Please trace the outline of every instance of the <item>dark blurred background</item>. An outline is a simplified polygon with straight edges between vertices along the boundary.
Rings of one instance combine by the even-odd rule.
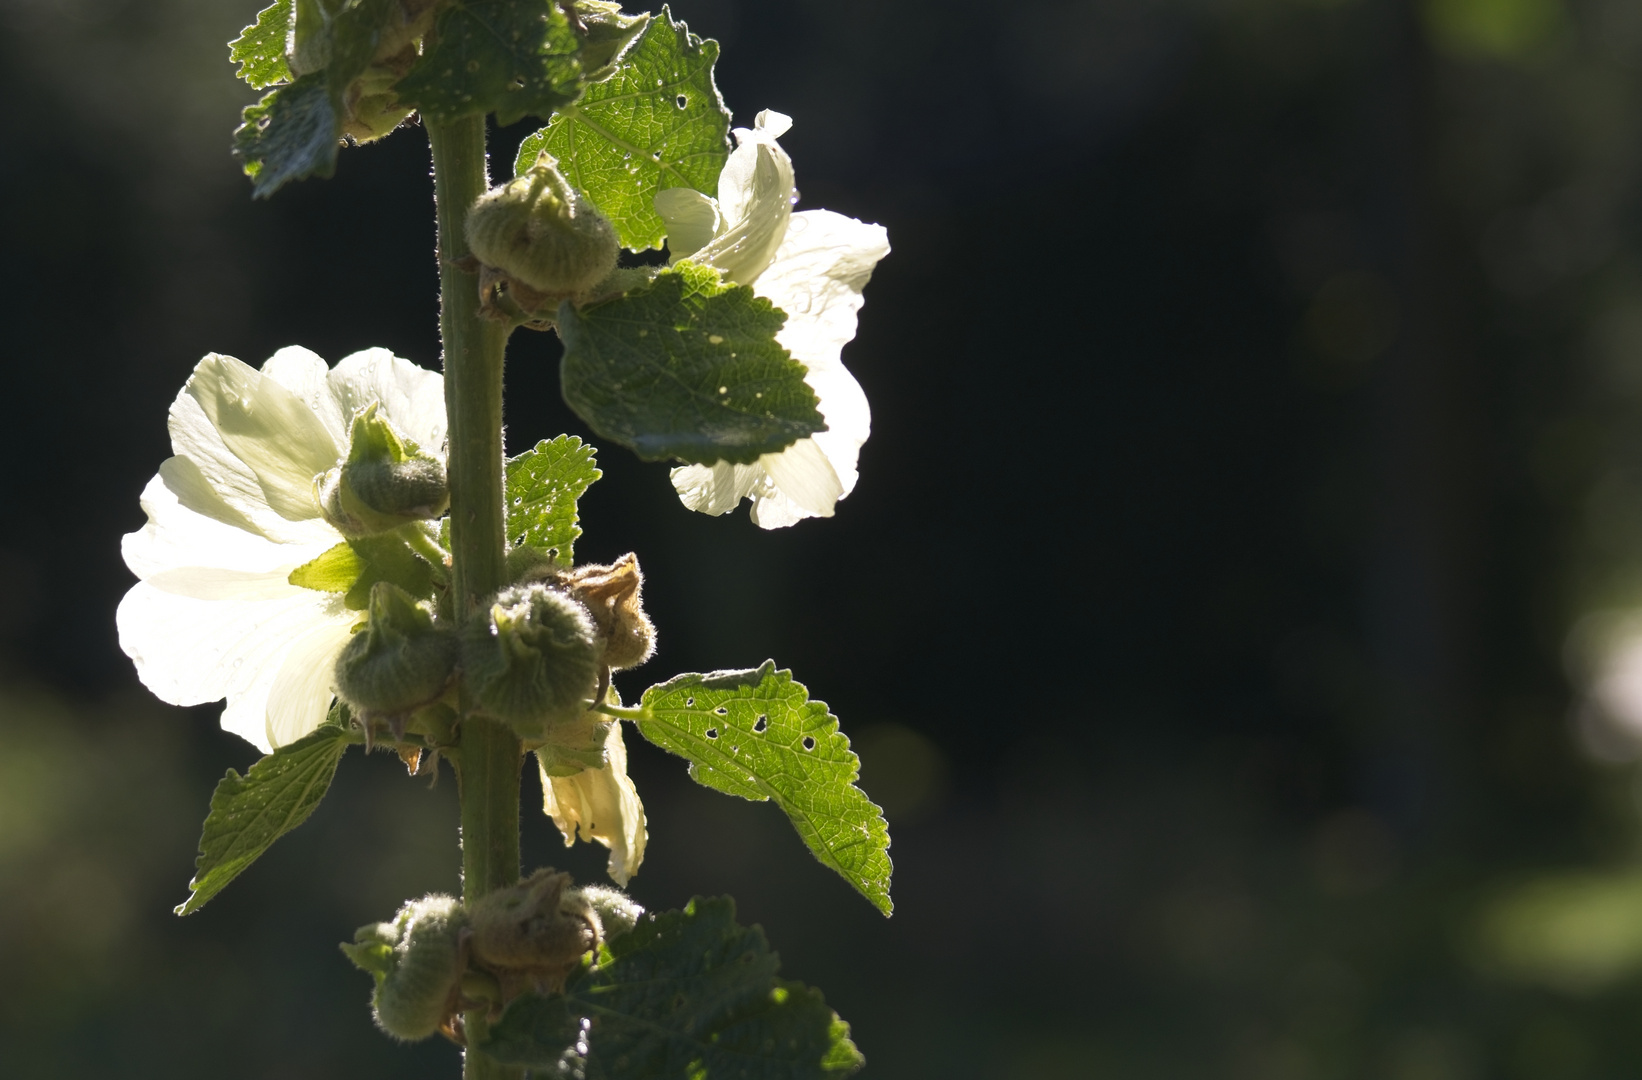
[[[897,913],[887,921],[809,857],[778,811],[696,788],[678,760],[629,740],[653,839],[633,893],[653,909],[724,891],[851,1023],[875,1078],[1566,1080],[1642,1077],[1642,855],[1635,762],[1642,737],[1642,330],[1642,6],[1628,0],[1055,0],[1028,6],[922,0],[680,0],[678,15],[725,45],[717,79],[740,124],[766,106],[787,112],[803,202],[886,224],[892,240],[846,357],[875,407],[859,488],[832,519],[774,533],[683,511],[659,468],[611,447],[584,507],[584,558],[639,552],[662,648],[625,692],[678,672],[779,660],[832,706],[863,756],[863,783],[893,824]],[[246,91],[222,45],[256,14],[257,0],[0,0],[0,337],[5,351],[0,506],[0,1070],[6,1077],[454,1077],[453,1047],[391,1045],[369,1025],[368,985],[334,946],[411,895],[456,888],[455,784],[407,779],[393,757],[350,755],[324,807],[198,916],[177,919],[212,783],[256,753],[216,728],[217,706],[171,710],[146,695],[116,644],[112,610],[130,583],[118,537],[142,524],[136,496],[168,451],[165,410],[200,354],[222,350],[254,363],[292,342],[334,359],[371,344],[437,366],[429,159],[419,128],[342,156],[338,174],[253,203],[226,146]],[[509,447],[582,427],[557,398],[553,339],[520,333],[509,363]],[[550,822],[528,815],[525,860],[601,878],[603,849],[563,850]],[[497,133],[500,159],[530,128]]]

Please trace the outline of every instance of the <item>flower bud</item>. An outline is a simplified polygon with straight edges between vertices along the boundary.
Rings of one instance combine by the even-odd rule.
[[[615,268],[620,245],[611,223],[564,179],[551,155],[542,154],[534,166],[515,179],[484,193],[466,215],[465,232],[471,252],[480,262],[498,270],[540,294],[541,305],[583,292],[602,282]]]
[[[371,587],[367,624],[348,641],[335,663],[336,693],[368,721],[374,716],[401,716],[442,696],[457,662],[458,643],[454,634],[443,626],[436,626],[428,612],[400,587],[381,580]]]
[[[351,427],[349,453],[345,463],[316,479],[319,500],[325,519],[346,537],[356,538],[390,531],[410,522],[439,517],[450,504],[444,464],[400,436],[380,411],[378,403],[373,403],[354,415]]]
[[[602,651],[601,662],[615,672],[634,667],[646,661],[654,651],[654,630],[641,605],[642,575],[634,554],[628,553],[610,565],[586,564],[562,573],[560,580],[571,596],[587,609],[598,632]]]
[[[579,887],[578,891],[599,917],[602,940],[607,941],[632,931],[645,910],[623,892],[608,887],[592,885]]]
[[[600,666],[594,628],[585,608],[560,592],[535,584],[504,589],[492,604],[487,618],[471,622],[463,635],[462,660],[465,678],[482,711],[510,725],[522,738],[541,738],[552,725],[576,720],[585,712],[597,686]]]
[[[487,894],[472,905],[469,912],[471,962],[493,974],[499,982],[504,1002],[531,987],[545,994],[561,991],[567,975],[588,951],[597,949],[601,936],[599,913],[582,891],[571,887],[571,875],[542,867],[515,886]]]
[[[372,1005],[378,1025],[391,1036],[407,1041],[421,1040],[446,1027],[459,1007],[462,962],[461,947],[468,920],[460,902],[449,896],[434,894],[405,904],[393,921],[360,927],[352,944],[342,944],[342,949],[357,966],[373,975],[377,983]]]

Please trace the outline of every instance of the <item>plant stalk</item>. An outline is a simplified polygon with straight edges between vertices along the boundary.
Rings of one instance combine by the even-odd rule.
[[[458,625],[483,616],[485,600],[505,583],[505,552],[502,391],[506,329],[480,316],[477,276],[454,265],[469,253],[462,227],[466,211],[488,187],[484,117],[476,116],[444,124],[427,123],[435,181],[441,298],[440,315],[448,428],[453,611]],[[470,715],[464,700],[458,775],[461,809],[464,902],[471,904],[491,891],[516,884],[520,876],[519,840],[521,743],[506,726]],[[464,1060],[464,1080],[502,1080],[523,1075],[471,1052]],[[470,1043],[481,1040],[487,1027],[483,1008],[467,1013],[465,1023]]]

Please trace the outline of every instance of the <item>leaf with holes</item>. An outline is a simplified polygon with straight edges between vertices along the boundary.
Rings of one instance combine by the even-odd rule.
[[[744,1080],[824,1080],[854,1073],[864,1061],[849,1038],[849,1028],[825,1003],[819,991],[777,978],[778,957],[770,950],[761,929],[738,926],[732,899],[694,899],[684,909],[641,920],[636,928],[600,947],[597,964],[572,975],[561,995],[524,994],[511,1003],[478,1050],[502,1063],[544,1070],[543,1075],[582,1077],[586,1080],[673,1080],[689,1076]]]
[[[824,703],[810,700],[806,689],[771,660],[757,669],[681,675],[644,692],[635,721],[642,735],[655,744],[690,761],[690,777],[706,786],[758,802],[774,798],[817,857],[844,877],[887,916],[893,909],[889,891],[892,868],[887,824],[880,811],[855,784],[859,774],[859,760]]]
[[[509,543],[525,544],[556,553],[557,560],[566,566],[573,562],[573,543],[583,533],[578,524],[577,501],[603,473],[595,466],[595,449],[574,435],[561,435],[551,441],[540,441],[535,448],[506,462],[507,528]]]
[[[717,41],[699,39],[664,6],[617,62],[611,75],[589,85],[580,100],[559,110],[545,128],[523,140],[515,163],[516,175],[531,167],[543,149],[558,160],[561,171],[615,226],[623,246],[633,250],[661,247],[667,231],[652,202],[662,188],[688,187],[716,197],[718,178],[729,152],[729,114],[714,83],[713,67],[719,52]]]
[[[191,896],[174,910],[179,916],[197,911],[250,865],[280,837],[305,822],[327,792],[349,740],[343,728],[328,725],[254,763],[243,778],[230,769],[214,791],[202,833],[196,871],[190,883]]]
[[[293,9],[292,0],[279,0],[259,13],[255,23],[245,28],[237,39],[230,43],[230,59],[240,64],[237,75],[255,89],[263,89],[277,82],[289,81],[290,73],[286,58],[286,48]]]
[[[787,317],[746,286],[725,285],[713,269],[686,261],[657,275],[651,286],[582,310],[566,302],[559,309],[559,331],[564,343],[561,377],[565,401],[603,437],[622,443],[647,461],[678,458],[688,463],[751,462],[825,428],[815,393],[805,381],[805,369],[774,339]]]
[[[339,121],[324,71],[310,73],[290,84],[277,88],[243,111],[242,124],[235,132],[235,151],[246,174],[252,179],[254,197],[267,197],[287,182],[313,176],[329,177],[334,171],[340,136]]]
[[[456,0],[440,14],[424,54],[394,88],[399,100],[438,124],[492,111],[503,126],[528,115],[547,117],[576,98],[581,88],[580,42],[560,6],[551,0]]]

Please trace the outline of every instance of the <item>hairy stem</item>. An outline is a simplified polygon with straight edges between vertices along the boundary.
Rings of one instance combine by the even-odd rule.
[[[448,426],[453,608],[458,624],[483,616],[485,599],[504,584],[505,536],[503,493],[502,385],[506,330],[480,316],[477,277],[454,264],[468,254],[462,223],[467,210],[488,186],[483,116],[427,126],[434,164],[441,299],[440,317]],[[464,703],[458,776],[461,806],[464,901],[470,904],[491,891],[514,884],[520,877],[519,835],[521,744],[507,727],[469,715]],[[501,1080],[522,1075],[470,1052],[463,1067],[465,1080]],[[470,1043],[483,1037],[485,1026],[484,1010],[469,1011],[465,1019]]]

